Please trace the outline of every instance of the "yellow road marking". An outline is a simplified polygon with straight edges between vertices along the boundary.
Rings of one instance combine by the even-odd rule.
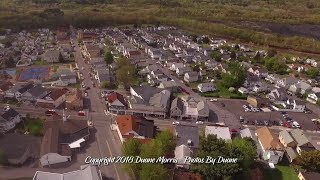
[[[113,155],[111,149],[107,140],[106,141],[107,145],[111,156],[113,157]],[[120,178],[116,167],[114,163],[113,164],[113,165],[115,169],[118,180],[120,180]]]

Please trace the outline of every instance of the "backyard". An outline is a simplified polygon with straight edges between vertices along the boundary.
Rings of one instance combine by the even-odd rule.
[[[264,179],[282,180],[298,180],[298,176],[293,167],[291,167],[289,162],[288,161],[286,157],[284,157],[282,161],[282,162],[275,166],[276,167],[275,169],[271,169],[267,168],[263,170],[263,175]]]
[[[229,89],[222,86],[217,83],[217,87],[216,85],[217,90],[213,92],[211,92],[201,93],[202,96],[209,97],[219,97],[224,98],[241,99],[245,99],[248,97],[244,95],[239,93],[238,91],[234,90],[235,91],[230,91]]]
[[[41,136],[42,135],[42,131],[43,123],[44,120],[40,118],[31,118],[31,117],[27,115],[27,117],[23,118],[23,121],[18,125],[17,129],[22,133],[28,132],[33,135],[37,136]]]

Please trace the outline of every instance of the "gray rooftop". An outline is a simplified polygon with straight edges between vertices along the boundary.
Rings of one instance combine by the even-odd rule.
[[[294,141],[294,140],[291,135],[290,135],[288,131],[284,130],[280,132],[279,135],[280,136],[282,137],[286,144],[287,143],[288,144],[289,143]]]
[[[99,180],[101,179],[98,174],[96,167],[97,166],[84,165],[86,166],[81,166],[81,169],[79,170],[74,171],[61,174],[59,173],[55,173],[39,171],[36,172],[33,178],[33,180]]]
[[[302,130],[298,129],[293,129],[295,130],[290,131],[290,133],[297,143],[297,146],[301,146],[305,144],[309,143],[309,141],[307,137],[305,135]]]
[[[199,131],[197,126],[196,126],[179,125],[175,127],[175,131],[177,136],[176,146],[179,146],[183,144],[188,146],[188,140],[191,140],[192,146],[196,148],[198,147],[199,143]]]

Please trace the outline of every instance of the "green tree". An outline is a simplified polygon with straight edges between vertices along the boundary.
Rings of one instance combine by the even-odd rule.
[[[237,88],[241,86],[245,82],[246,76],[246,69],[239,63],[235,62],[231,62],[229,63],[229,67],[228,71],[230,72],[224,73],[222,75],[222,79],[221,81],[223,86],[227,88],[233,87]]]
[[[316,150],[312,151],[308,151],[310,152],[302,151],[301,155],[299,155],[296,159],[296,164],[301,166],[302,168],[307,170],[310,171],[320,172],[320,151]]]
[[[230,57],[232,59],[236,59],[237,55],[236,57],[236,53],[235,50],[231,50]]]
[[[140,174],[139,179],[144,180],[159,180],[170,179],[169,172],[167,168],[164,165],[160,164],[143,164],[142,167]]]
[[[240,162],[240,167],[241,165],[242,169],[249,169],[252,164],[253,164],[257,154],[256,151],[256,146],[253,140],[248,138],[243,138],[245,139],[239,138],[234,138],[231,143],[228,144],[229,146],[230,153],[232,157],[236,157],[239,158]]]
[[[109,81],[103,81],[101,84],[101,86],[102,88],[113,89],[117,88],[117,85],[116,84]]]
[[[240,170],[239,164],[235,163],[221,163],[213,165],[212,164],[204,163],[194,163],[196,164],[192,164],[191,169],[193,172],[199,173],[202,177],[202,179],[221,179],[224,177],[228,176],[232,176],[240,172],[241,168]],[[194,156],[195,157],[203,158],[206,159],[208,155],[209,156],[213,158],[217,158],[221,156],[225,158],[231,158],[231,153],[230,155],[229,150],[225,141],[221,139],[216,139],[218,138],[214,135],[209,135],[206,137],[200,137],[199,149],[197,151]]]
[[[113,63],[114,61],[113,55],[112,55],[111,51],[106,51],[104,54],[104,58],[105,62],[109,65]]]
[[[139,140],[132,138],[133,139],[128,139],[122,146],[122,152],[124,156],[139,156],[140,154],[141,148],[141,144],[139,141]],[[129,173],[128,174],[134,177],[138,177],[139,176],[139,172],[141,168],[141,165],[137,163],[127,163],[124,165],[125,170]]]
[[[210,57],[214,60],[218,62],[220,62],[222,57],[221,53],[216,51],[212,51],[214,52],[211,52]]]
[[[309,69],[306,71],[307,76],[311,78],[314,78],[318,76],[319,75],[319,71],[318,68],[315,68],[313,67]]]

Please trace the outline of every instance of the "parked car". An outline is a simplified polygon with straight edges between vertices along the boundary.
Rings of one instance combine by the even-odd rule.
[[[208,101],[213,102],[215,102],[219,100],[215,98],[212,98]]]
[[[269,122],[266,120],[265,119],[264,124],[265,126],[269,126]]]
[[[221,106],[223,107],[227,106],[223,103],[221,103]]]
[[[299,128],[301,128],[300,124],[298,122],[294,121],[292,123],[292,127]]]
[[[53,109],[48,109],[50,110],[46,110],[45,113],[46,116],[52,116],[55,112],[55,110]]]
[[[80,116],[85,116],[86,115],[85,111],[79,111],[78,114]]]
[[[179,125],[181,123],[179,121],[175,121],[171,123],[174,125]]]
[[[281,121],[278,122],[280,126],[283,126],[283,121],[279,120]]]
[[[241,115],[239,118],[240,119],[240,123],[244,123],[244,119]]]
[[[196,124],[204,124],[203,121],[196,121]]]

